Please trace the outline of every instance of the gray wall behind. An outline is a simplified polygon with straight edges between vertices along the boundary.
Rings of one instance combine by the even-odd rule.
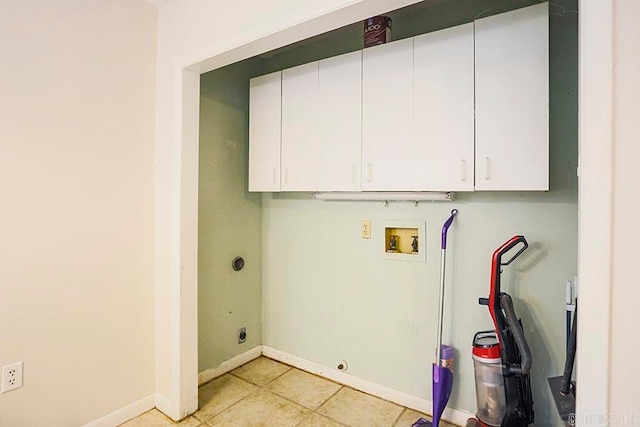
[[[199,372],[214,368],[226,361],[262,343],[261,257],[262,219],[261,194],[248,193],[248,104],[249,96],[248,79],[259,73],[259,60],[248,60],[203,75],[201,81],[199,190],[198,253],[198,336]],[[240,271],[233,271],[231,264],[236,255],[245,259],[245,268]],[[247,341],[238,345],[238,329],[242,327],[247,327]]]

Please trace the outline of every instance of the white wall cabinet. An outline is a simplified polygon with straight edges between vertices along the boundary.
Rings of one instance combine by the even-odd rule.
[[[548,190],[549,147],[548,134],[548,2],[537,5],[477,20],[475,26],[476,121],[476,169],[475,190]]]
[[[313,190],[314,180],[317,175],[318,167],[316,160],[318,155],[317,150],[319,139],[318,130],[321,126],[317,119],[318,103],[318,61],[283,70],[282,75],[282,162],[281,187],[282,191],[302,191]]]
[[[275,192],[280,191],[280,179],[281,115],[281,72],[276,72],[255,78],[250,80],[249,131],[250,146],[249,153],[249,191]]]
[[[413,39],[409,38],[391,43],[368,48],[363,51],[362,106],[362,190],[371,191],[395,191],[412,190],[413,104]]]
[[[414,37],[413,124],[413,189],[420,191],[474,191],[474,30],[473,23],[470,23]]]
[[[282,76],[282,181],[281,190],[286,191],[360,191],[361,137],[362,52],[358,51],[284,70]]]
[[[321,125],[319,131],[318,163],[319,167],[316,191],[359,191],[361,187],[362,113],[362,50],[319,61],[319,79],[318,120]]]
[[[537,5],[481,19],[471,23],[426,34],[303,65],[256,78],[251,80],[249,191],[400,191],[549,190],[548,45],[548,3]]]

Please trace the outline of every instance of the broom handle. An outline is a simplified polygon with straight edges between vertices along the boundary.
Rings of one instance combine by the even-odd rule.
[[[445,222],[442,229],[441,252],[440,286],[439,297],[439,310],[437,334],[436,363],[437,366],[441,366],[442,336],[443,323],[444,303],[445,281],[446,248],[447,232],[458,212],[458,209],[453,209],[449,218]]]

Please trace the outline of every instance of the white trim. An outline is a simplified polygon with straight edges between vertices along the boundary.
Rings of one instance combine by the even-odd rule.
[[[155,406],[156,396],[152,394],[108,414],[100,418],[83,425],[83,427],[108,427],[117,426],[146,412],[154,408]]]
[[[174,137],[174,141],[180,142],[175,148],[179,154],[174,157],[175,180],[174,185],[179,191],[179,209],[175,213],[178,226],[174,228],[177,232],[176,240],[178,248],[174,266],[179,265],[174,279],[178,286],[173,288],[174,292],[172,301],[176,306],[177,316],[175,316],[177,336],[175,336],[174,357],[175,363],[172,370],[174,375],[173,393],[174,402],[179,402],[174,419],[179,420],[198,410],[198,313],[197,309],[198,293],[198,194],[200,74],[184,69],[177,68],[175,74],[178,81],[175,86],[180,89],[175,98],[181,100],[180,106],[175,118],[174,131],[180,137]]]
[[[218,367],[204,370],[198,374],[198,384],[199,386],[231,371],[261,356],[263,350],[263,346],[259,345],[231,359],[221,363]]]
[[[159,394],[155,394],[155,407],[161,412],[171,418],[171,414],[173,413],[173,405],[171,400],[166,396]]]
[[[432,402],[428,400],[361,378],[352,375],[297,356],[292,355],[274,348],[264,345],[262,348],[262,354],[267,357],[287,364],[308,372],[366,393],[389,401],[423,413],[431,415],[432,411]],[[444,412],[442,418],[444,420],[459,425],[465,425],[467,419],[475,415],[465,411],[447,407]]]
[[[612,209],[612,194],[613,172],[612,164],[613,134],[613,0],[580,0],[579,5],[579,179],[578,271],[580,286],[578,346],[576,365],[580,391],[577,395],[577,420],[584,420],[587,414],[609,414],[611,295]]]

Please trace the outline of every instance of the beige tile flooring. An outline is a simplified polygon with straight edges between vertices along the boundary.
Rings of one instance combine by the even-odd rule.
[[[342,427],[409,427],[420,417],[431,419],[426,415],[355,390],[264,357],[260,357],[236,369],[201,386],[199,390],[199,410],[179,423],[174,422],[155,409],[147,412],[123,424],[122,427],[161,427],[178,425],[184,427]],[[442,427],[453,426],[443,422]]]

